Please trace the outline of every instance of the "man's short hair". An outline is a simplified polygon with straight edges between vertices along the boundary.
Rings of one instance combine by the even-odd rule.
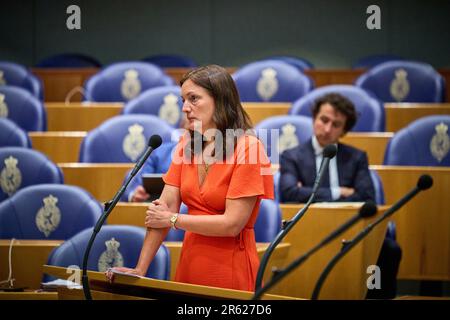
[[[329,93],[317,99],[313,105],[312,110],[313,118],[315,119],[320,110],[321,106],[328,103],[333,107],[335,111],[339,112],[346,116],[346,120],[344,128],[344,132],[347,132],[351,130],[355,124],[357,120],[357,115],[356,110],[354,104],[350,100],[343,96],[337,93]]]

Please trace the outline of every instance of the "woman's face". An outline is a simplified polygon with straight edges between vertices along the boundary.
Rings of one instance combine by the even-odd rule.
[[[182,84],[181,93],[183,104],[182,111],[186,113],[187,121],[187,128],[190,130],[195,130],[203,134],[207,129],[215,129],[216,125],[213,120],[213,117],[215,109],[215,103],[213,98],[206,89],[197,85],[189,79]]]

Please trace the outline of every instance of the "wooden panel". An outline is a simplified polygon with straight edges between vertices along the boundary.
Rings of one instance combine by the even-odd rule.
[[[127,173],[135,164],[125,164],[119,163],[115,164],[109,163],[98,164],[84,163],[59,163],[59,165],[63,171],[65,184],[74,185],[81,187],[91,193],[93,197],[102,202],[111,200],[119,189]]]
[[[319,87],[324,86],[338,84],[353,84],[358,77],[366,71],[363,69],[322,69],[324,70],[316,69],[311,69],[304,72],[313,79],[315,87]]]
[[[123,104],[119,103],[85,104],[77,103],[73,103],[69,105],[65,105],[64,103],[46,103],[48,131],[89,131],[97,127],[105,121],[115,116],[119,115],[123,108]]]
[[[60,102],[65,101],[67,94],[73,89],[77,87],[83,87],[86,80],[96,73],[100,70],[96,68],[32,68],[31,71],[39,78],[40,78],[44,87],[44,100],[47,101]],[[82,95],[80,94],[75,94],[70,101],[82,101]]]
[[[402,258],[398,278],[416,280],[450,280],[450,204],[447,198],[450,187],[450,168],[424,167],[370,166],[379,173],[384,186],[386,203],[391,204],[397,201],[413,188],[417,183],[419,176],[426,173],[432,176],[434,180],[433,188],[420,193],[400,210],[392,216],[397,225],[397,239],[402,249]]]
[[[58,300],[58,293],[56,292],[31,291],[26,291],[24,292],[0,292],[0,300]]]
[[[401,129],[416,120],[423,117],[433,115],[450,115],[450,103],[437,104],[429,103],[431,104],[420,103],[422,104],[414,103],[385,103],[386,119],[386,131],[395,132]]]
[[[64,132],[30,132],[29,134],[32,144],[33,149],[37,150],[45,154],[51,160],[55,163],[66,162],[78,162],[80,148],[82,141],[86,135],[86,132],[71,132],[68,131]]]
[[[281,115],[287,115],[289,108],[290,110],[291,104],[289,103],[258,103],[244,102],[243,106],[245,110],[248,114],[254,126],[255,125],[265,119],[269,117]]]
[[[366,272],[368,266],[375,265],[379,254],[386,229],[386,223],[383,223],[376,228],[358,245],[353,248],[335,267],[328,277],[321,290],[320,299],[364,299],[367,292],[366,281],[369,276]],[[291,262],[312,247],[351,217],[357,213],[360,204],[313,204],[303,217],[288,234],[284,241],[291,244],[287,261]],[[318,277],[326,265],[341,248],[341,239],[351,239],[370,222],[381,215],[385,208],[380,206],[378,215],[367,221],[367,220],[357,223],[340,237],[320,250],[301,266],[292,272],[269,292],[277,294],[306,298],[310,298]],[[300,209],[304,205],[296,204],[281,204],[283,219],[287,220],[292,218]]]
[[[30,289],[39,289],[42,281],[43,273],[43,265],[47,263],[48,257],[52,250],[62,244],[64,241],[54,240],[14,240],[12,250],[12,266],[13,270],[12,277],[15,278],[14,286],[20,287],[24,286]],[[9,269],[9,254],[10,240],[0,240],[0,279],[4,280],[8,279]]]
[[[343,143],[348,144],[359,149],[363,150],[367,152],[370,165],[382,165],[383,163],[385,151],[388,143],[393,134],[389,132],[375,132],[365,133],[351,132],[339,140]]]

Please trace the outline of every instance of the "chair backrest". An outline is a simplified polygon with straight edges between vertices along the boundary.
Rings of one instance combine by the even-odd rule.
[[[197,64],[192,58],[180,55],[172,54],[160,54],[162,55],[157,55],[149,56],[143,59],[143,61],[155,64],[162,68],[177,67],[187,67],[185,68],[193,67],[197,67]]]
[[[375,192],[375,201],[377,205],[381,205],[385,204],[384,194],[384,190],[383,185],[381,179],[378,174],[375,170],[369,170],[371,179],[374,186]]]
[[[74,53],[61,53],[63,54],[58,54],[47,57],[43,59],[36,64],[36,67],[41,68],[101,68],[101,63],[94,58],[84,54]]]
[[[0,85],[4,85],[15,86],[20,87],[28,91],[36,98],[43,101],[43,86],[41,81],[33,74],[29,71],[23,66],[15,63],[4,61],[0,61]]]
[[[241,101],[246,102],[293,102],[307,93],[313,88],[313,83],[311,79],[296,68],[284,62],[273,60],[265,60],[255,62],[245,65],[240,68],[232,75],[234,79],[238,89]]]
[[[127,267],[134,268],[138,261],[145,234],[145,229],[133,226],[121,225],[112,225],[108,226],[103,226],[97,235],[94,243],[91,249],[86,269],[90,270],[103,272],[112,267]],[[83,255],[93,231],[93,229],[89,228],[75,235],[53,250],[49,257],[47,264],[64,267],[74,265],[82,267]],[[170,275],[170,251],[162,244],[156,254],[145,276],[162,280],[168,280]],[[49,276],[43,281],[48,281],[52,280]]]
[[[136,97],[145,90],[155,87],[167,85],[173,85],[173,79],[164,73],[162,69],[155,65],[144,62],[120,62],[108,66],[87,80],[85,86],[85,98],[87,101],[104,102],[126,102]]]
[[[64,183],[63,176],[61,169],[44,155],[38,151],[26,148],[18,147],[1,147],[0,152],[0,202],[11,196],[21,189],[31,185],[50,183],[60,184]]]
[[[12,121],[6,118],[0,118],[0,133],[1,131],[0,140],[0,147],[15,146],[22,147],[31,148],[31,141],[26,132]]]
[[[382,63],[397,60],[397,61],[404,60],[403,58],[397,55],[389,54],[377,54],[375,55],[371,55],[363,57],[357,60],[357,61],[352,64],[352,68],[356,69],[359,68],[365,68],[369,69],[373,67]]]
[[[418,166],[450,166],[450,139],[448,131],[450,124],[450,115],[439,115],[421,118],[413,122],[406,127],[396,132],[389,142],[385,151],[384,164],[389,165]]]
[[[277,163],[282,152],[288,149],[293,148],[307,141],[313,134],[312,120],[308,117],[295,115],[287,115],[285,116],[278,116],[270,117],[258,123],[255,127],[258,137],[265,146],[267,154],[268,154],[272,164]]]
[[[272,56],[267,58],[267,60],[276,60],[284,62],[295,67],[301,71],[309,70],[314,68],[314,65],[309,61],[303,58],[296,57],[292,56]]]
[[[255,228],[255,238],[256,242],[271,242],[279,232],[281,230],[282,216],[281,211],[279,205],[276,201],[268,199],[261,200],[259,212],[254,228]]]
[[[140,115],[134,114],[132,115],[120,115],[103,122],[100,126],[89,132],[83,140],[80,149],[79,162],[100,163],[98,162],[121,163],[136,162],[146,149],[148,144],[148,140],[152,135],[157,134],[161,136],[163,142],[169,142],[174,128],[157,117],[150,115]]]
[[[385,115],[384,106],[378,100],[362,89],[355,86],[347,85],[331,85],[318,88],[307,94],[293,103],[288,114],[301,115],[312,117],[312,112],[311,110],[316,100],[326,94],[333,93],[338,93],[352,101],[358,114],[358,119],[355,125],[351,131],[370,132],[370,131],[381,132],[385,131]]]
[[[355,85],[373,93],[379,99],[384,102],[443,102],[445,99],[445,81],[441,75],[430,65],[423,63],[408,61],[390,61],[378,65],[363,74],[356,80]]]
[[[46,131],[46,112],[43,104],[28,91],[19,87],[11,86],[0,86],[0,117],[7,118],[14,122],[19,126],[26,131]]]
[[[162,87],[157,87],[149,89],[144,92],[137,97],[129,101],[124,107],[122,113],[125,114],[148,114],[157,116],[167,122],[172,126],[178,128],[181,120],[182,120],[182,107],[181,90],[179,86],[164,86]]]
[[[93,226],[96,222],[102,213],[102,207],[89,193],[78,187],[66,185],[54,184],[40,184],[26,187],[20,190],[11,197],[0,203],[0,239],[8,239],[12,238],[23,239],[62,240],[68,239],[80,231]]]

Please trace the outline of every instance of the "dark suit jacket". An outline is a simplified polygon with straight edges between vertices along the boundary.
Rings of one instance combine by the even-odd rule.
[[[287,150],[282,153],[280,161],[280,180],[279,185],[281,197],[281,202],[305,202],[310,197],[316,176],[316,162],[311,138],[306,143],[294,148]],[[354,188],[355,192],[352,196],[345,198],[341,197],[338,201],[364,201],[371,200],[375,201],[375,190],[370,175],[368,167],[368,159],[366,153],[350,146],[338,143],[337,161],[339,181],[340,187],[347,187]],[[315,198],[315,202],[332,201],[331,190],[329,187],[329,173],[326,169]],[[302,187],[296,186],[300,180]]]

